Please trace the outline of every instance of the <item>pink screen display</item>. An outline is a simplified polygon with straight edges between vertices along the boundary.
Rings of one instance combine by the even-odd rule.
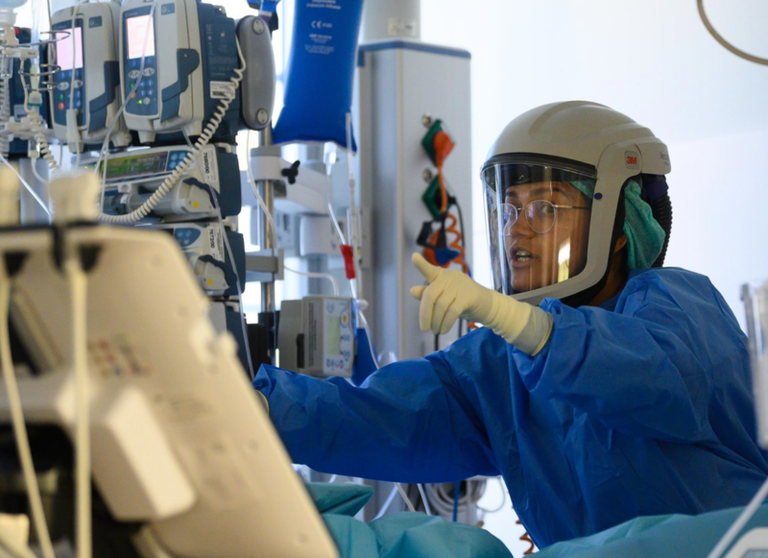
[[[83,67],[82,28],[76,26],[74,33],[72,29],[64,30],[70,34],[56,42],[56,48],[57,64],[61,67],[61,71],[65,71]]]
[[[153,23],[148,14],[143,16],[138,16],[127,19],[127,35],[128,57],[131,59],[141,58],[143,53],[145,57],[155,56],[155,45],[153,29]],[[147,37],[148,28],[150,30],[149,37]]]

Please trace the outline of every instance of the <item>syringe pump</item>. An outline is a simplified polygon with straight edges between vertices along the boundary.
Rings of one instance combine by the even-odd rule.
[[[98,145],[102,143],[120,108],[119,87],[120,83],[117,35],[120,7],[116,2],[78,3],[76,11],[74,7],[65,8],[52,15],[52,27],[58,40],[52,46],[50,55],[61,69],[53,77],[53,88],[50,98],[54,134],[59,141],[68,143],[71,152],[81,152],[84,144]],[[127,146],[131,141],[122,117],[112,127],[112,143],[117,146]],[[72,24],[73,16],[76,21],[73,29]]]
[[[217,217],[216,208],[217,203],[223,218],[240,213],[242,198],[237,155],[228,148],[208,145],[201,150],[200,155],[147,217],[154,220],[174,221]],[[116,215],[124,215],[139,208],[177,167],[190,152],[189,146],[183,145],[134,150],[110,155],[106,160],[106,170],[101,166],[98,171],[105,176],[104,213]],[[96,159],[82,161],[82,166],[87,170],[94,170]],[[214,201],[212,191],[217,196]]]
[[[196,0],[158,0],[153,11],[153,2],[148,0],[127,0],[122,4],[120,34],[120,70],[122,78],[122,96],[129,99],[125,111],[125,118],[128,128],[138,132],[141,143],[181,140],[180,131],[191,137],[200,135],[221,101],[233,87],[230,81],[239,65],[234,20],[227,17],[223,8],[201,3]],[[230,137],[236,135],[239,124],[240,98],[237,89],[236,95],[218,129],[215,137]]]
[[[280,366],[292,371],[321,377],[334,376],[351,377],[355,354],[355,313],[352,298],[321,296],[307,296],[300,300],[284,300],[281,305],[278,338],[278,346],[280,353]]]
[[[174,237],[188,261],[203,291],[210,297],[230,297],[238,295],[238,279],[245,277],[245,259],[244,240],[242,234],[226,229],[224,233],[219,223],[215,222],[186,223],[158,225],[152,228],[164,230]],[[240,288],[245,289],[245,280],[240,280]],[[227,248],[227,242],[232,251],[233,262]]]

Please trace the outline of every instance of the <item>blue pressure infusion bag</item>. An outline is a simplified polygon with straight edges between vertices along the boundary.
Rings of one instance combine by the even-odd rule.
[[[292,44],[288,64],[284,106],[273,133],[274,144],[302,141],[334,142],[347,148],[346,119],[351,107],[356,52],[363,5],[363,0],[300,0],[296,3]],[[351,150],[357,150],[353,138]]]

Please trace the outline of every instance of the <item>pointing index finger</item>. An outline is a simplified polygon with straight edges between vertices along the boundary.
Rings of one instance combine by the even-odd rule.
[[[431,283],[439,276],[441,269],[427,262],[422,255],[415,251],[412,256],[412,262],[424,277]]]

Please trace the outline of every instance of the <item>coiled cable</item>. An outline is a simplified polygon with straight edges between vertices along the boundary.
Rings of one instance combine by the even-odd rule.
[[[225,116],[230,105],[236,97],[236,93],[246,68],[246,63],[238,40],[236,39],[237,50],[240,61],[241,67],[234,70],[234,75],[227,84],[227,95],[223,98],[206,126],[198,138],[193,148],[175,169],[163,182],[153,194],[138,208],[125,215],[108,215],[103,213],[99,213],[99,219],[104,222],[112,224],[133,224],[148,216],[179,180],[214,135]]]

